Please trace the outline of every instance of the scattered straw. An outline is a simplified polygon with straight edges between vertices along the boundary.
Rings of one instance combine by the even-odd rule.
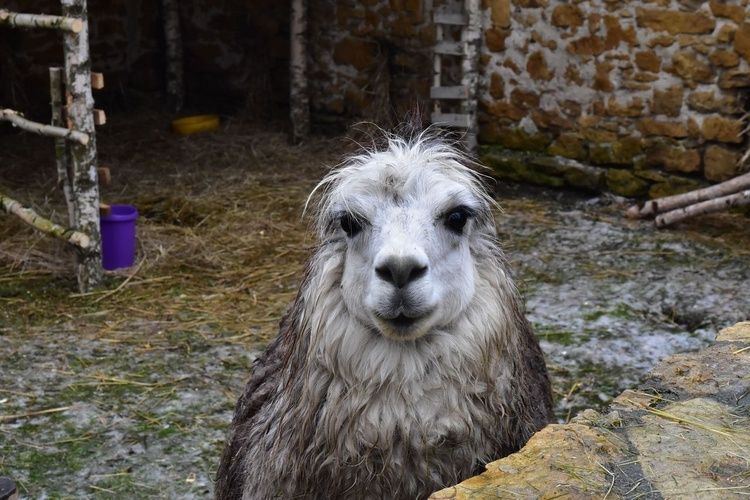
[[[75,406],[68,406],[48,409],[17,414],[7,415],[0,415],[0,422],[5,422],[10,421],[37,416],[58,413],[78,408],[79,407]]]
[[[683,417],[664,411],[652,408],[644,404],[628,399],[627,401],[635,406],[641,407],[653,415],[673,421],[680,424],[687,424],[707,431],[712,432],[731,439],[733,435],[730,433],[733,429],[725,428],[717,429],[695,420]]]

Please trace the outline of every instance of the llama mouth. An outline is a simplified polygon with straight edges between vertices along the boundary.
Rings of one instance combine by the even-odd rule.
[[[414,339],[422,336],[425,315],[412,317],[402,313],[393,317],[389,317],[381,315],[376,316],[378,328],[386,337],[402,340]]]
[[[419,318],[412,318],[407,316],[403,314],[399,314],[397,317],[387,320],[399,329],[404,330],[409,330],[414,324],[418,322]]]

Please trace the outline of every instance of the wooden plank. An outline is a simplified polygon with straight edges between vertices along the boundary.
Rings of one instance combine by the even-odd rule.
[[[430,88],[430,97],[433,99],[449,99],[462,100],[468,98],[468,89],[464,86],[439,86]]]
[[[95,109],[93,111],[94,120],[94,124],[98,126],[106,124],[106,115],[104,111],[105,110]]]
[[[109,186],[111,183],[111,175],[109,167],[97,167],[97,176],[98,182],[100,186]]]
[[[91,85],[92,89],[100,89],[104,88],[104,80],[103,73],[99,73],[93,72],[91,74]]]
[[[472,124],[471,116],[466,114],[446,113],[432,113],[431,120],[433,124],[447,127],[462,128],[470,128]]]
[[[100,202],[99,205],[99,214],[100,218],[109,217],[111,216],[111,206]]]
[[[444,41],[440,41],[436,43],[434,51],[436,54],[451,55],[457,55],[459,56],[464,54],[464,45],[462,42]]]
[[[468,21],[468,17],[465,15],[460,13],[456,13],[436,12],[434,16],[434,23],[439,24],[461,26],[467,25]]]

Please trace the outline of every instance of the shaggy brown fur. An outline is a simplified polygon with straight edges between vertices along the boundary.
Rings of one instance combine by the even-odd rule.
[[[238,403],[217,476],[216,498],[424,498],[436,490],[469,477],[488,462],[514,452],[552,419],[551,389],[542,351],[525,317],[507,262],[497,244],[490,199],[456,149],[424,135],[412,141],[391,136],[388,149],[360,154],[330,176],[319,214],[320,246],[312,258],[296,300],[279,333],[255,363],[252,376]]]

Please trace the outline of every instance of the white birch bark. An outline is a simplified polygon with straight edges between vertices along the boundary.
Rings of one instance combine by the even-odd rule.
[[[0,193],[0,208],[7,213],[16,215],[24,222],[32,227],[49,235],[67,242],[74,245],[83,250],[87,249],[91,243],[90,239],[87,235],[69,228],[61,226],[37,214],[33,209],[24,207],[19,202],[8,197]]]
[[[77,33],[82,30],[83,24],[80,19],[52,15],[34,14],[17,13],[2,9],[0,9],[0,25],[5,24],[17,27],[25,27],[38,28],[57,29]]]
[[[728,195],[746,189],[750,188],[750,173],[746,173],[724,182],[706,188],[670,196],[647,201],[644,203],[631,206],[627,211],[628,218],[643,218],[648,216],[673,210],[682,207],[707,200]]]
[[[750,204],[750,190],[746,190],[726,196],[705,201],[674,210],[658,215],[655,219],[655,224],[657,228],[662,228],[688,218]]]
[[[85,146],[89,143],[90,139],[89,135],[75,130],[70,130],[66,128],[34,122],[25,118],[17,111],[5,108],[0,110],[0,121],[9,121],[14,125],[24,130],[42,135],[61,138],[76,142]]]
[[[83,26],[79,33],[65,33],[63,37],[65,58],[65,68],[68,97],[68,118],[72,129],[88,134],[90,138],[88,145],[70,144],[72,164],[72,191],[75,199],[74,206],[75,229],[88,235],[92,244],[86,249],[78,251],[78,282],[81,293],[86,293],[100,285],[103,277],[99,220],[99,194],[97,178],[97,154],[93,113],[94,102],[91,90],[91,74],[86,0],[61,0],[63,16],[81,19]]]
[[[310,125],[307,71],[307,0],[291,0],[290,39],[290,116],[292,129],[291,134],[291,142],[296,144],[301,142],[308,136]]]

